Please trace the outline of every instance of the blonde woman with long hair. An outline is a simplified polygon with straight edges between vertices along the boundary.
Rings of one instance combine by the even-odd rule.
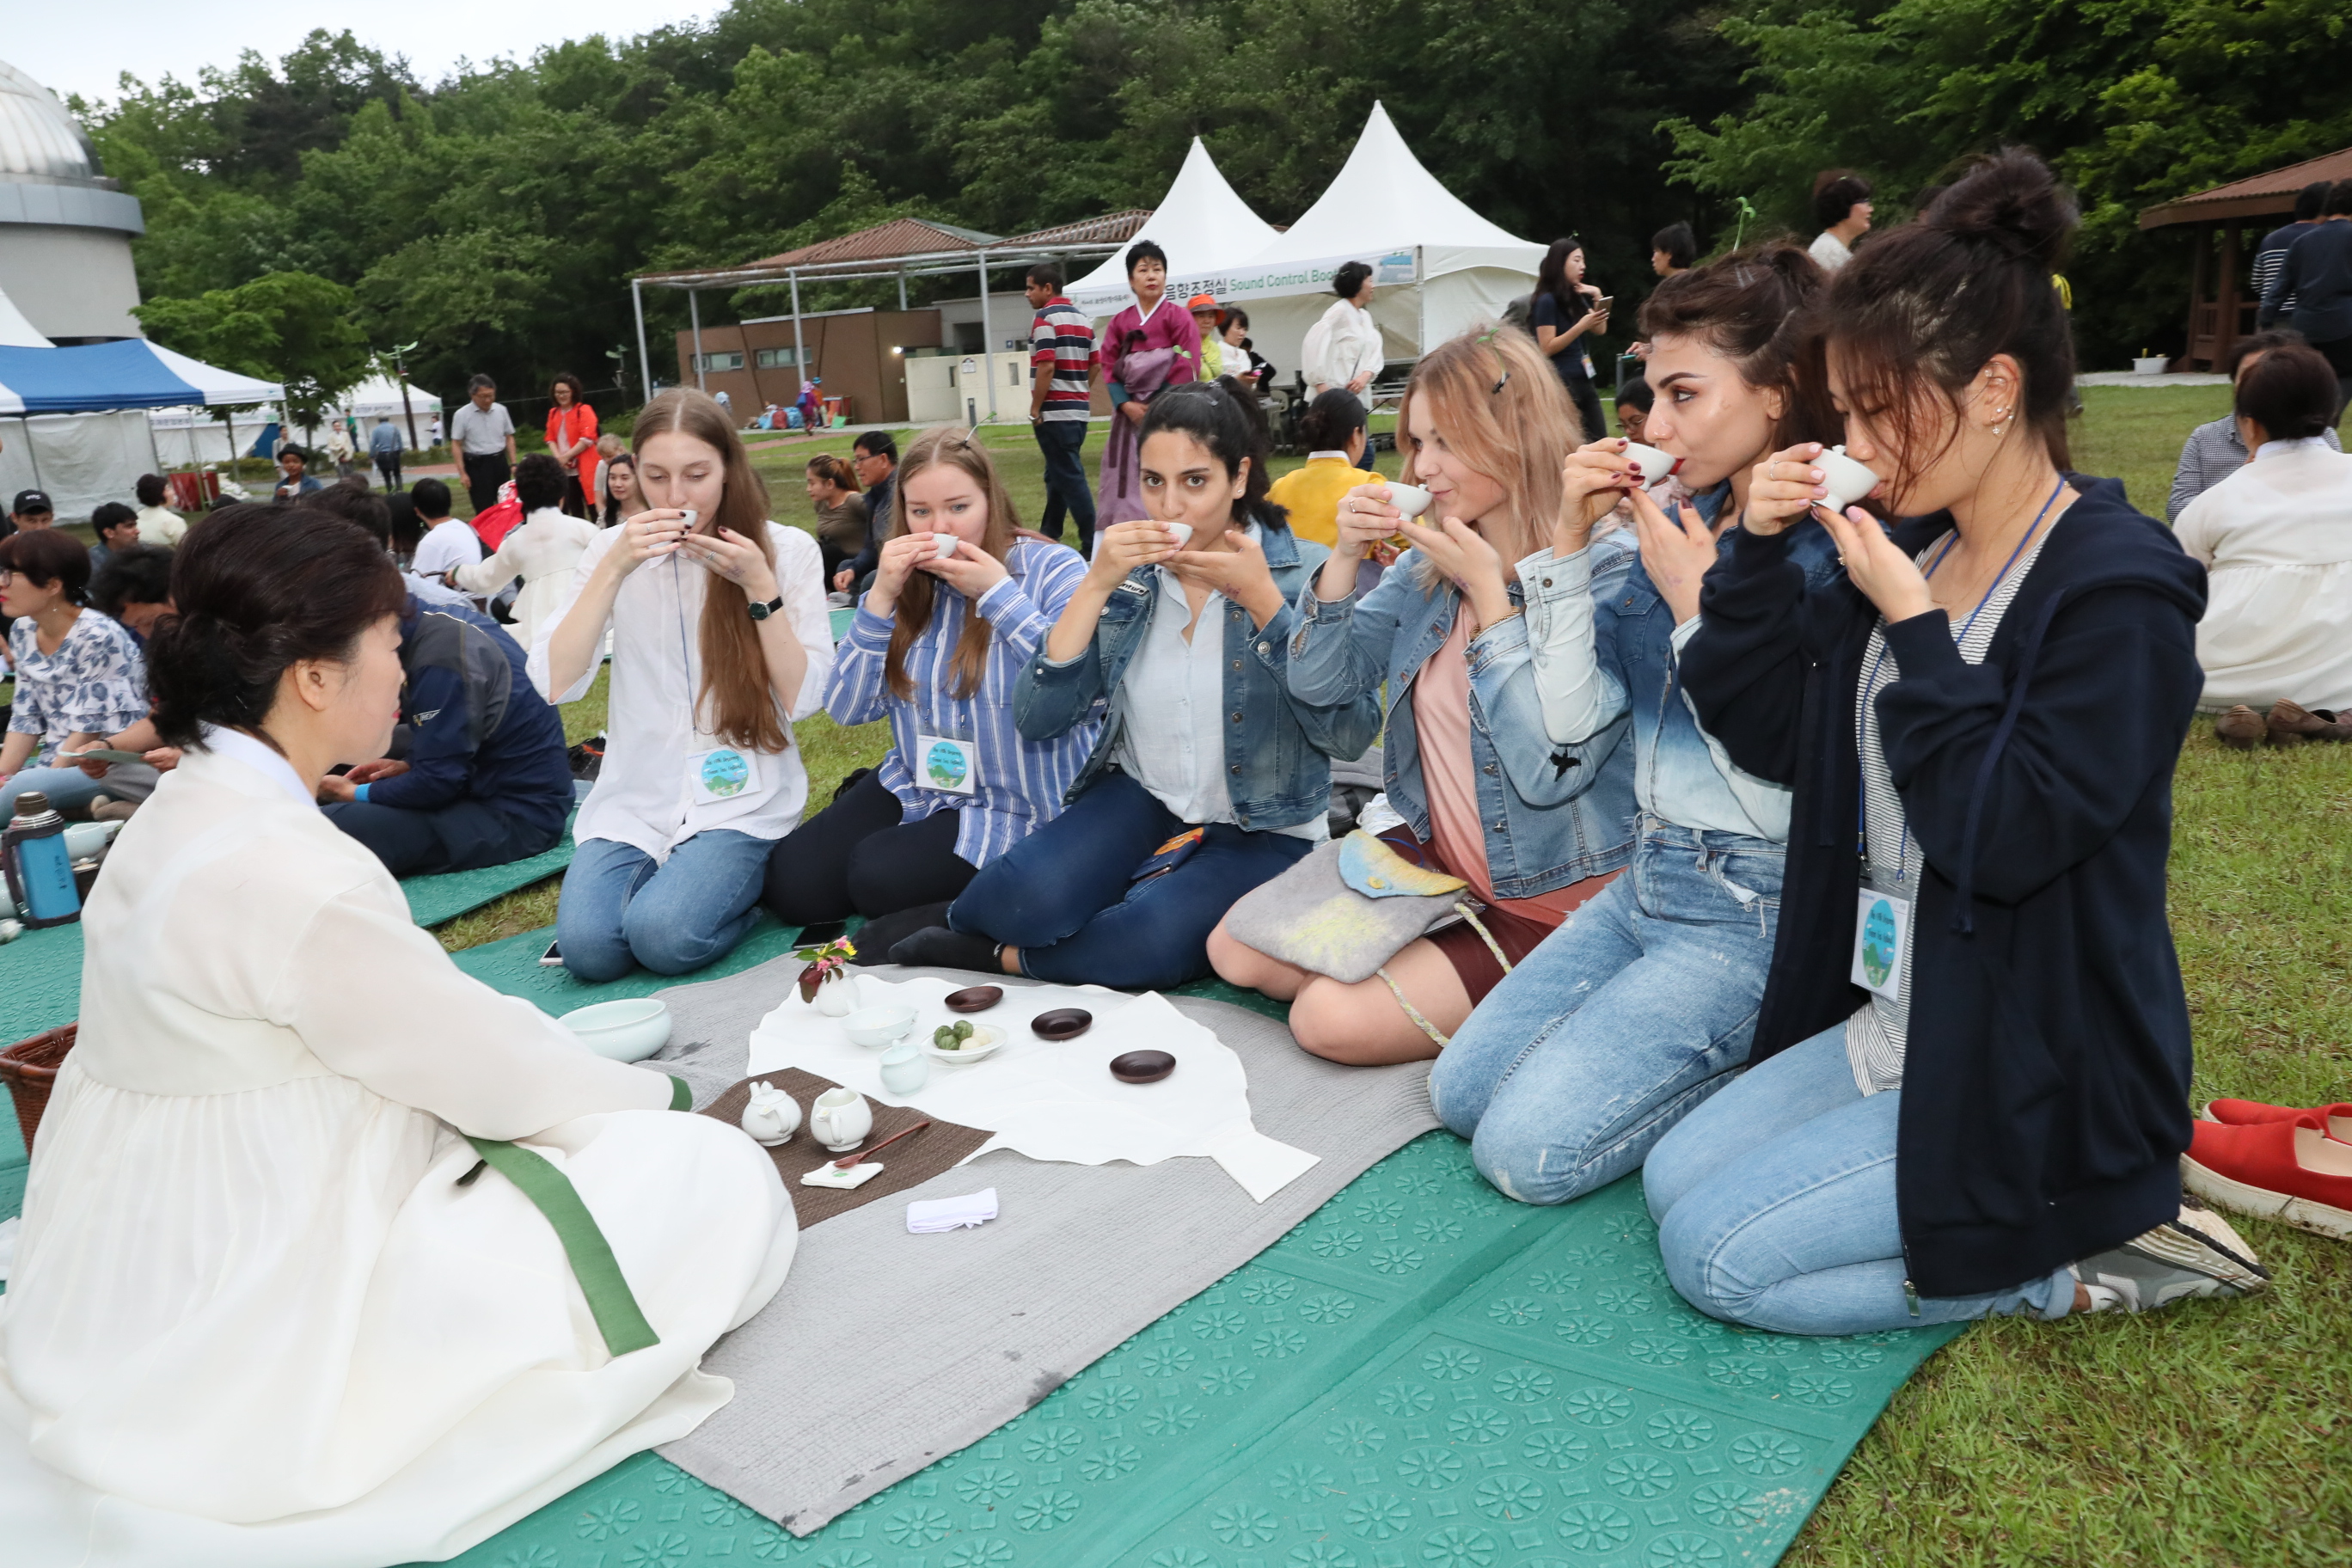
[[[868,921],[858,943],[875,962],[886,961],[897,937],[944,923],[946,907],[985,865],[1057,816],[1100,727],[1098,720],[1043,741],[1022,737],[1013,720],[1013,689],[1087,573],[1087,563],[1069,548],[1020,533],[1013,502],[987,449],[960,426],[930,430],[905,453],[891,535],[881,547],[875,579],[841,645],[826,689],[826,708],[845,726],[888,719],[894,745],[882,762],[776,847],[767,868],[764,901],[784,921],[807,926],[863,914]]]
[[[1335,1060],[1369,1065],[1434,1057],[1483,996],[1627,861],[1632,838],[1632,768],[1622,721],[1566,747],[1548,740],[1527,610],[1561,595],[1549,552],[1562,491],[1561,462],[1578,443],[1574,412],[1558,379],[1525,334],[1488,325],[1452,340],[1419,362],[1399,412],[1403,481],[1429,492],[1427,515],[1410,521],[1384,481],[1359,486],[1339,503],[1339,544],[1298,605],[1301,620],[1286,671],[1294,693],[1322,703],[1384,689],[1388,704],[1383,759],[1387,797],[1406,821],[1387,837],[1406,858],[1465,882],[1482,908],[1476,918],[1406,943],[1370,978],[1349,983],[1257,951],[1220,925],[1209,951],[1223,977],[1291,1003],[1290,1026],[1305,1049]],[[1356,592],[1358,563],[1376,543],[1402,531],[1414,546],[1369,593]]]
[[[647,508],[597,536],[580,561],[568,594],[544,623],[529,658],[531,679],[552,701],[577,701],[593,683],[608,628],[613,634],[606,753],[597,782],[575,819],[576,857],[565,878],[556,922],[563,965],[582,980],[617,980],[635,963],[662,974],[688,973],[724,956],[751,926],[770,848],[799,824],[809,781],[789,725],[816,711],[834,658],[816,541],[768,520],[766,493],[724,411],[708,395],[683,388],[656,395],[638,416],[632,435],[639,489]]]

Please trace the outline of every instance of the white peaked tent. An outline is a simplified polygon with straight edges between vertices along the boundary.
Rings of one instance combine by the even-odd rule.
[[[1129,248],[1139,240],[1151,239],[1168,254],[1171,268],[1168,295],[1180,303],[1196,293],[1212,292],[1223,299],[1223,276],[1236,265],[1253,258],[1279,236],[1234,193],[1200,140],[1195,136],[1179,174],[1149,219],[1126,246],[1065,291],[1076,307],[1097,318],[1108,317],[1135,302],[1127,282],[1126,261]]]
[[[1498,317],[1513,297],[1530,291],[1546,247],[1516,237],[1473,211],[1428,172],[1412,154],[1381,105],[1376,102],[1355,147],[1328,188],[1297,222],[1223,279],[1217,292],[1221,303],[1240,304],[1252,317],[1252,341],[1286,384],[1298,367],[1305,334],[1331,301],[1330,279],[1342,264],[1355,259],[1373,267],[1376,290],[1372,310],[1391,359],[1412,359],[1480,319]]]
[[[14,347],[48,348],[56,345],[31,325],[4,291],[0,289],[0,346]]]

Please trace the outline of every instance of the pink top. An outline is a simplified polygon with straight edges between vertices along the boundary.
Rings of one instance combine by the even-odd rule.
[[[1470,740],[1470,686],[1466,663],[1466,645],[1477,628],[1469,605],[1462,601],[1446,640],[1420,669],[1412,685],[1412,700],[1422,773],[1431,818],[1433,847],[1444,869],[1465,880],[1479,901],[1555,929],[1611,879],[1607,876],[1589,879],[1531,899],[1497,900],[1493,893],[1474,775]]]
[[[1164,296],[1148,319],[1132,304],[1115,315],[1103,335],[1099,351],[1109,379],[1121,380],[1118,362],[1128,354],[1171,349],[1182,351],[1163,382],[1171,385],[1196,380],[1202,346],[1199,327],[1192,315]],[[1130,334],[1140,334],[1139,341],[1131,341]]]

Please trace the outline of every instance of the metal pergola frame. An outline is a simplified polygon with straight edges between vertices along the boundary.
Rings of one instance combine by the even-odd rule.
[[[704,384],[704,355],[698,309],[698,292],[707,288],[733,289],[765,284],[785,284],[791,289],[796,384],[805,385],[807,380],[800,284],[896,278],[900,311],[907,310],[906,286],[908,277],[953,276],[971,269],[977,276],[984,359],[994,352],[987,275],[990,268],[1079,257],[1095,258],[1116,254],[1129,241],[995,245],[805,267],[775,268],[757,266],[633,276],[632,295],[643,385],[649,398],[653,383],[644,314],[643,289],[647,284],[688,292],[697,390]],[[987,374],[989,422],[997,418],[995,376]]]

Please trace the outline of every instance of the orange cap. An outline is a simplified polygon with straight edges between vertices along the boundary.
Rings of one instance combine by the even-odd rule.
[[[1203,293],[1193,296],[1188,302],[1187,307],[1188,312],[1198,311],[1205,309],[1213,310],[1218,309],[1217,302],[1212,294]]]

